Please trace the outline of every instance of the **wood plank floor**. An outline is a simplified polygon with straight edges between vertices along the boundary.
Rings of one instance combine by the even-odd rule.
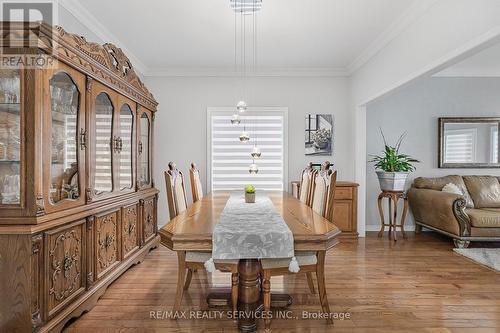
[[[373,234],[356,242],[343,242],[327,254],[326,269],[328,296],[332,312],[345,312],[350,314],[350,320],[336,320],[333,326],[328,326],[324,320],[312,319],[276,319],[272,321],[272,332],[458,332],[500,332],[500,274],[472,262],[454,253],[451,240],[433,233],[423,233],[395,243],[386,238],[380,239]],[[160,247],[149,254],[145,262],[131,268],[110,287],[92,310],[73,322],[65,329],[65,333],[91,332],[236,332],[236,324],[230,319],[171,320],[150,318],[150,311],[170,311],[173,304],[176,289],[177,265],[176,256],[166,248]],[[272,279],[272,290],[291,293],[295,301],[290,309],[300,317],[302,311],[318,312],[320,308],[318,296],[309,293],[304,275]],[[207,309],[205,298],[210,288],[228,285],[230,276],[220,273],[210,275],[199,271],[194,275],[192,285],[183,300],[183,310]]]

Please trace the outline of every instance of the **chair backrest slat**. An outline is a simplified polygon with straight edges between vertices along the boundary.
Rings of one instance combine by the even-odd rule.
[[[189,169],[191,188],[192,193],[193,203],[203,198],[203,191],[201,183],[199,169],[198,170],[195,163],[191,163],[191,168]]]
[[[165,177],[167,197],[170,217],[172,219],[187,209],[187,202],[184,181],[183,173],[177,169],[176,165],[173,161],[168,164],[168,170],[164,172]]]
[[[311,205],[312,193],[313,184],[315,171],[312,167],[312,163],[309,163],[307,167],[302,171],[300,187],[299,200],[309,206]]]

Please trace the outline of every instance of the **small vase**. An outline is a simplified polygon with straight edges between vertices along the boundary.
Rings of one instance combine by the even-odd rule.
[[[248,203],[255,203],[255,197],[256,199],[255,193],[245,193],[245,202]]]

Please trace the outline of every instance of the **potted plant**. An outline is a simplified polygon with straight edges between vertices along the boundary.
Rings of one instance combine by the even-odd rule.
[[[382,155],[375,155],[370,162],[375,163],[376,172],[379,180],[381,191],[404,191],[406,180],[410,172],[417,170],[413,164],[420,162],[406,154],[400,154],[399,150],[403,141],[406,136],[406,132],[402,134],[397,141],[395,146],[388,145],[382,130],[381,134],[383,138],[385,147]]]
[[[248,185],[246,186],[245,187],[245,202],[248,203],[255,203],[255,193],[256,191],[254,186],[252,185]]]

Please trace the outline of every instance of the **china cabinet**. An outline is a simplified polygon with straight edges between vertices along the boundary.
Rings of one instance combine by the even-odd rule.
[[[89,310],[112,282],[129,267],[142,261],[145,255],[159,244],[157,221],[157,191],[154,187],[153,172],[153,130],[157,102],[136,74],[132,65],[121,49],[111,44],[98,45],[58,27],[52,27],[42,23],[24,24],[3,22],[0,26],[3,56],[41,59],[35,67],[21,61],[15,66],[0,66],[0,296],[0,332],[60,332],[67,321]]]

